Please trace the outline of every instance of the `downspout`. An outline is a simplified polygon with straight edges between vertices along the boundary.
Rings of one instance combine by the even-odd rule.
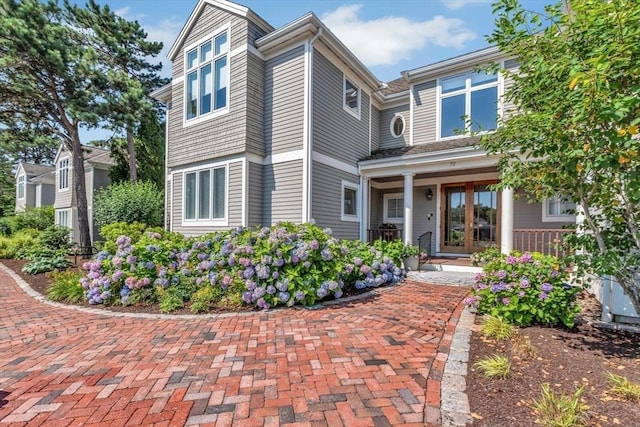
[[[308,52],[308,60],[307,79],[308,85],[307,89],[308,93],[307,104],[307,145],[304,154],[304,178],[306,182],[306,190],[304,187],[302,192],[306,192],[305,206],[303,206],[303,222],[308,222],[311,220],[312,196],[312,163],[313,141],[313,45],[318,38],[322,35],[323,30],[320,26],[315,36],[309,41],[307,46]]]

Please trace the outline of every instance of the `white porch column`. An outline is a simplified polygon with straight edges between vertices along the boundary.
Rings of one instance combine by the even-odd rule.
[[[501,251],[504,255],[510,253],[513,249],[513,229],[514,207],[514,194],[513,189],[509,188],[502,189],[501,198]]]
[[[370,209],[369,200],[369,178],[362,176],[360,178],[360,206],[356,209],[359,215],[360,223],[359,237],[361,241],[366,241],[368,237],[367,232],[369,225],[369,213]]]
[[[413,237],[413,180],[414,172],[403,173],[404,179],[404,214],[403,237],[405,244],[413,244],[412,235]]]

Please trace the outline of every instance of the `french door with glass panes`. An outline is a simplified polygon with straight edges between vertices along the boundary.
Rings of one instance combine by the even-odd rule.
[[[454,253],[472,253],[500,243],[499,193],[488,188],[493,182],[467,182],[462,183],[442,185],[441,200],[441,232],[440,251]]]

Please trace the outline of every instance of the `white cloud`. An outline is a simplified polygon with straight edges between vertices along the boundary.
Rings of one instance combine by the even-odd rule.
[[[442,3],[449,9],[453,10],[457,10],[462,8],[468,5],[477,4],[488,4],[493,0],[442,0]]]
[[[340,7],[334,11],[326,13],[322,16],[322,20],[340,40],[344,42],[361,61],[368,66],[387,65],[396,63],[400,60],[409,59],[413,53],[421,50],[429,44],[441,47],[463,48],[465,43],[476,38],[476,34],[465,26],[464,22],[460,19],[437,16],[425,21],[413,21],[408,18],[391,16],[369,20],[361,20],[358,15],[363,5],[359,3]]]

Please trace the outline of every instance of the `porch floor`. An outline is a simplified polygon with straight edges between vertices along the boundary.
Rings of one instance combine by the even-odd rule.
[[[481,267],[473,266],[469,257],[434,257],[428,263],[421,265],[421,270],[426,271],[449,271],[462,272],[477,273],[482,271]]]

